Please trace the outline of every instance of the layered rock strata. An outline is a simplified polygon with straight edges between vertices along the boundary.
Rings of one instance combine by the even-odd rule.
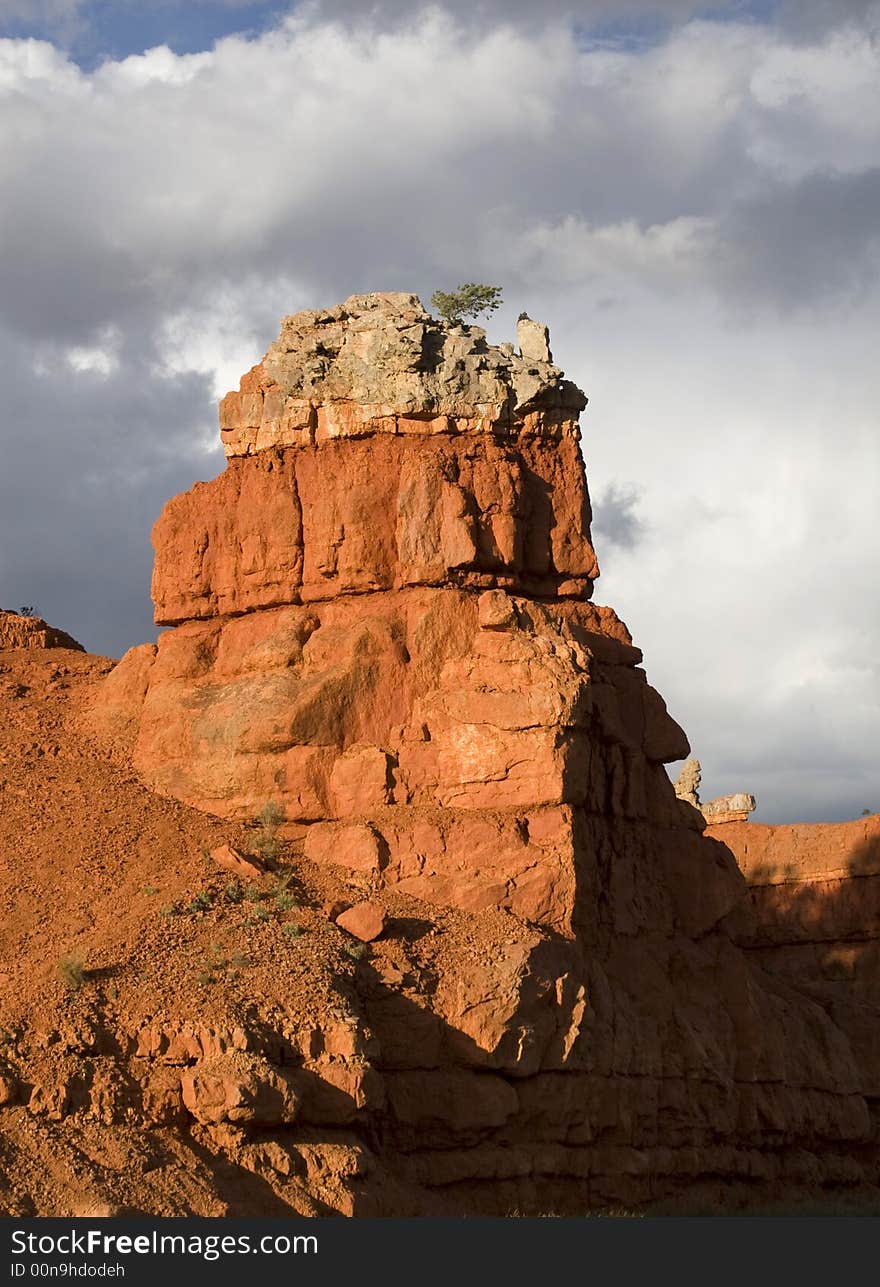
[[[154,531],[156,620],[173,628],[126,656],[104,682],[92,726],[111,716],[143,781],[154,790],[230,820],[252,818],[269,799],[285,810],[285,835],[309,870],[335,872],[374,899],[413,898],[505,927],[492,951],[448,959],[435,979],[384,953],[359,971],[359,1038],[345,1060],[376,1076],[345,1119],[408,1192],[442,1194],[447,1210],[576,1210],[622,1200],[635,1204],[682,1192],[718,1200],[741,1190],[771,1196],[799,1186],[871,1185],[878,1177],[876,1098],[858,1049],[827,1007],[769,973],[741,945],[750,913],[747,886],[728,847],[703,835],[706,820],[680,803],[662,765],[688,755],[687,740],[640,669],[641,655],[614,612],[589,601],[597,570],[577,419],[586,400],[551,363],[546,337],[524,329],[520,351],[488,345],[480,328],[447,328],[427,316],[413,295],[372,295],[284,320],[280,339],[221,407],[221,432],[230,462],[221,477],[169,502]],[[273,1130],[275,1142],[295,1140],[295,1113],[277,1076],[239,1069],[240,1060],[215,1068],[196,1051],[184,1082],[183,1105],[206,1129]],[[239,1111],[267,1101],[274,1116]]]
[[[750,955],[776,976],[805,990],[828,1010],[858,1052],[863,1077],[873,1096],[880,1096],[880,1030],[877,1023],[880,1010],[880,814],[845,823],[775,825],[738,823],[708,828],[707,835],[719,838],[733,852],[750,888],[750,912],[737,936]]]

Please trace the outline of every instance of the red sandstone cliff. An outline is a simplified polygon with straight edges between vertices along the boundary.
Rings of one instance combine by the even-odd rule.
[[[154,529],[158,644],[133,649],[96,687],[87,718],[90,733],[138,772],[145,816],[163,800],[182,828],[209,827],[246,846],[248,821],[270,800],[285,810],[279,869],[256,883],[261,916],[225,898],[222,875],[163,931],[132,913],[123,955],[137,953],[139,981],[125,1007],[92,1007],[93,1043],[73,1037],[71,1057],[20,1040],[17,1084],[43,1087],[33,1107],[84,1129],[97,1117],[170,1132],[180,1158],[193,1143],[224,1167],[259,1177],[276,1208],[358,1211],[576,1211],[677,1197],[725,1204],[841,1185],[868,1191],[878,1180],[877,1084],[861,1035],[833,1006],[757,958],[747,884],[726,844],[703,834],[704,819],[677,799],[662,764],[688,754],[687,740],[640,668],[641,655],[614,613],[589,601],[596,572],[577,419],[586,399],[562,378],[539,334],[524,328],[520,352],[488,345],[480,328],[447,328],[427,316],[413,295],[372,295],[284,320],[280,340],[220,407],[227,471],[169,503]],[[333,920],[342,906],[368,898],[388,928],[363,953]],[[224,960],[197,989],[182,985],[179,963],[223,939]],[[181,882],[189,856],[153,858],[157,876]],[[232,968],[233,941],[246,947],[248,966]],[[155,1210],[156,1196],[145,1182],[138,1201]]]
[[[857,1055],[863,1083],[872,1097],[880,1096],[880,1034],[877,1023],[880,1006],[880,814],[845,823],[776,825],[739,822],[707,828],[707,833],[731,849],[749,885],[750,907],[737,937],[743,948],[769,972],[816,999],[845,1031]]]

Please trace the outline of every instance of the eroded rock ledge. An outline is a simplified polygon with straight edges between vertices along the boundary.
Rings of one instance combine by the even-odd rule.
[[[299,446],[373,434],[491,434],[503,437],[537,436],[557,440],[567,433],[576,435],[577,418],[587,399],[550,360],[549,348],[536,333],[545,330],[528,321],[520,324],[520,353],[511,345],[489,346],[484,329],[476,326],[449,326],[428,315],[415,294],[376,293],[351,297],[333,309],[303,311],[283,319],[281,333],[264,358],[220,404],[221,437],[228,456],[248,455],[273,447]]]

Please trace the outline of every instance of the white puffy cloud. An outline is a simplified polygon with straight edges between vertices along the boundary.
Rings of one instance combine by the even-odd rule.
[[[647,42],[599,42],[570,22],[608,14],[608,5],[541,5],[542,23],[529,25],[526,5],[384,10],[378,26],[330,1],[295,11],[259,38],[227,37],[210,50],[179,56],[164,46],[83,70],[47,41],[0,40],[0,364],[9,427],[0,482],[0,602],[32,602],[92,647],[116,651],[148,635],[149,526],[167,495],[219,471],[215,401],[264,352],[282,314],[376,288],[430,291],[468,279],[502,283],[507,299],[489,334],[507,339],[521,307],[552,324],[554,354],[591,397],[583,429],[603,574],[596,597],[619,608],[645,652],[648,671],[691,736],[708,791],[754,790],[765,817],[842,816],[872,805],[879,678],[871,644],[880,624],[876,597],[878,460],[873,342],[878,314],[877,49],[870,6],[843,5],[835,22],[814,5],[810,24],[691,20],[687,3],[650,6],[670,24]]]
[[[119,348],[122,339],[117,328],[111,326],[104,329],[95,345],[87,346],[70,346],[64,355],[68,366],[74,373],[87,374],[94,374],[102,378],[107,378],[119,369]]]

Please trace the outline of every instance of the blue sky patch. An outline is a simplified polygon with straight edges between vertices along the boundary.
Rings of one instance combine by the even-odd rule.
[[[78,6],[76,18],[48,20],[37,15],[30,19],[6,19],[0,27],[0,35],[7,37],[34,37],[49,40],[68,51],[71,57],[87,72],[105,60],[117,60],[159,45],[166,45],[179,55],[210,49],[217,40],[235,33],[257,35],[269,28],[292,6],[282,0],[165,0],[159,3],[142,4],[135,0],[87,0]]]

